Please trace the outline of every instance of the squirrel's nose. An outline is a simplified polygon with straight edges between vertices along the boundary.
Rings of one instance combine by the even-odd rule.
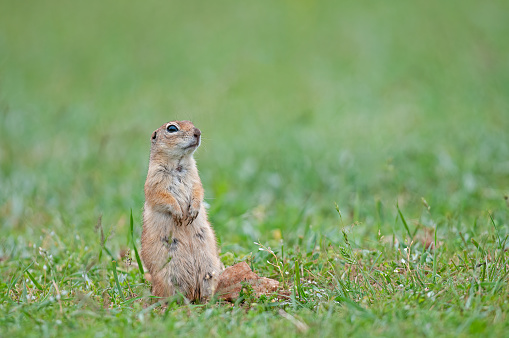
[[[201,132],[198,128],[194,128],[194,136],[195,138],[199,138],[201,136]]]

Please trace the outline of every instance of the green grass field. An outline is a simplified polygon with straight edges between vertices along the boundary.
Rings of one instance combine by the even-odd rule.
[[[509,329],[509,199],[509,1],[422,1],[412,2],[324,1],[112,2],[19,1],[3,0],[0,8],[0,336],[81,336],[88,337],[180,335],[241,336],[505,336]],[[224,264],[247,261],[258,274],[279,280],[284,287],[278,295],[256,298],[248,290],[235,302],[164,306],[150,298],[150,286],[136,266],[127,264],[123,252],[136,262],[134,248],[140,249],[141,217],[151,132],[171,119],[191,119],[202,131],[204,140],[196,156]],[[259,248],[256,242],[273,249],[275,256]]]

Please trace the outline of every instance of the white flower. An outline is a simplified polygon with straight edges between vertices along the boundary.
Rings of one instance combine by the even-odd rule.
[[[88,276],[84,271],[82,274],[82,277],[85,279],[87,290],[89,286],[92,285],[92,282]]]

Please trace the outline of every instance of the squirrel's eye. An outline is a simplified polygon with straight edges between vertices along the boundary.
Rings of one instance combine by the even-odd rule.
[[[177,132],[179,129],[174,125],[170,125],[167,127],[167,131],[171,133]]]

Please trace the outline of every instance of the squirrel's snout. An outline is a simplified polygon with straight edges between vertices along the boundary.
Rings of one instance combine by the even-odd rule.
[[[201,132],[198,128],[194,128],[194,136],[195,138],[199,138],[201,136]]]

